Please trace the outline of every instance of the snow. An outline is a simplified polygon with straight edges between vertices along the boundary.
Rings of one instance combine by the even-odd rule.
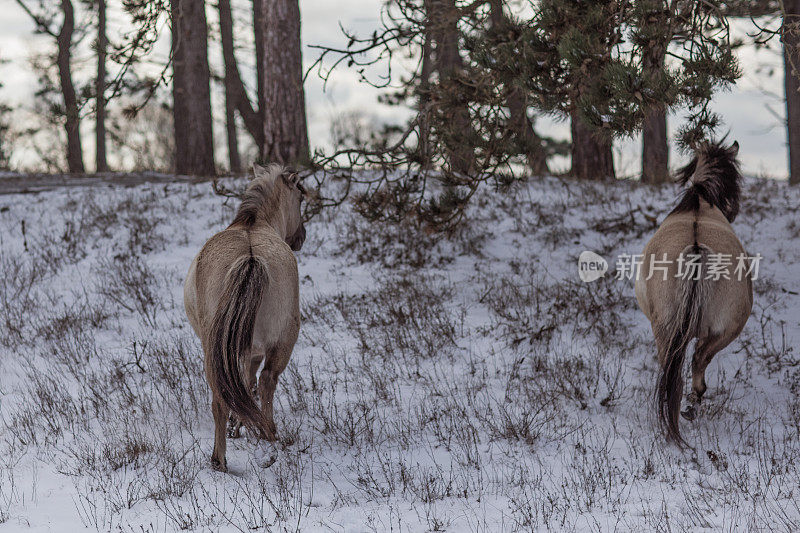
[[[0,531],[249,531],[489,531],[796,530],[800,525],[798,485],[800,459],[800,361],[794,349],[800,339],[800,225],[796,213],[800,192],[775,181],[748,179],[735,229],[749,253],[763,255],[753,314],[740,338],[716,357],[706,373],[709,389],[696,422],[681,421],[684,437],[695,449],[681,450],[664,442],[654,421],[652,395],[656,369],[650,324],[636,307],[631,281],[613,279],[613,271],[591,285],[579,281],[576,258],[586,249],[602,255],[613,269],[619,253],[637,254],[676,199],[673,186],[654,189],[627,182],[605,186],[551,178],[477,193],[464,229],[446,238],[361,219],[348,205],[320,214],[307,225],[308,239],[298,255],[303,321],[300,338],[276,393],[277,444],[246,438],[228,441],[228,475],[211,470],[212,422],[199,345],[184,316],[181,285],[190,261],[205,241],[232,218],[234,202],[214,195],[208,182],[72,188],[0,198]]]

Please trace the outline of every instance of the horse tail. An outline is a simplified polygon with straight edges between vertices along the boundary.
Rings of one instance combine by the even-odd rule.
[[[657,328],[660,349],[659,358],[661,369],[657,386],[657,405],[660,425],[665,432],[668,440],[682,445],[686,444],[679,431],[679,418],[683,389],[683,368],[686,350],[690,342],[698,333],[702,317],[703,306],[708,294],[708,281],[703,279],[705,274],[703,266],[707,261],[707,257],[711,250],[706,246],[695,243],[686,247],[680,254],[685,258],[689,253],[699,257],[697,269],[689,279],[678,277],[678,303],[676,311],[668,321]]]
[[[267,267],[264,261],[250,254],[236,259],[227,273],[221,298],[216,310],[208,336],[207,369],[210,385],[228,407],[243,423],[265,433],[267,426],[267,421],[247,387],[243,375],[243,358],[251,349],[256,316],[262,300],[262,296],[269,282]]]

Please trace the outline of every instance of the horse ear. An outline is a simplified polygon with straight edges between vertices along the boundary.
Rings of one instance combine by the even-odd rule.
[[[289,173],[288,172],[282,174],[285,183],[290,186],[296,186],[299,181],[299,175],[293,172]]]
[[[739,145],[738,141],[734,141],[730,148],[731,153],[733,157],[737,157],[739,150]]]
[[[253,170],[254,178],[261,178],[267,175],[267,169],[264,167],[256,163],[253,163],[252,168],[253,166]]]
[[[266,167],[253,163],[253,170],[255,179],[260,179],[265,182],[269,182],[270,186],[275,184],[277,178],[276,165],[270,165]]]

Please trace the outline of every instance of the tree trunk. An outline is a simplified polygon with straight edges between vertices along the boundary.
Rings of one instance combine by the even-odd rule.
[[[235,54],[232,17],[230,0],[219,0],[218,5],[220,21],[220,29],[225,75],[226,109],[229,99],[233,108],[237,110],[242,118],[246,129],[253,139],[257,146],[262,147],[264,140],[263,121],[258,111],[253,109],[241,78]]]
[[[71,51],[72,37],[74,30],[74,9],[70,0],[62,0],[61,5],[64,16],[63,24],[57,38],[58,51],[57,56],[57,63],[61,88],[64,100],[66,120],[65,127],[67,138],[67,164],[69,173],[85,173],[80,135],[80,118],[76,94],[71,75]]]
[[[173,89],[173,110],[176,152],[176,172],[180,174],[197,175],[215,175],[210,94],[210,75],[207,57],[207,31],[205,11],[205,2],[194,0],[171,0],[172,33]]]
[[[298,0],[261,0],[264,24],[264,50],[263,54],[264,76],[264,142],[263,155],[267,161],[285,164],[307,163],[309,154],[302,70],[300,31],[300,13]]]
[[[668,157],[667,121],[666,108],[662,103],[647,110],[646,118],[643,125],[642,140],[642,182],[654,184],[670,181]],[[653,45],[645,58],[645,74],[658,72],[663,68],[667,46]]]
[[[662,183],[670,181],[668,157],[667,122],[666,111],[663,105],[649,110],[644,122],[642,136],[642,182],[651,184]]]
[[[425,0],[427,24],[433,25],[432,32],[436,46],[435,51],[435,64],[439,77],[440,83],[446,84],[451,83],[457,86],[457,80],[463,71],[463,62],[459,48],[459,35],[458,24],[460,13],[453,0]],[[453,100],[447,104],[449,109],[441,110],[447,123],[446,131],[442,131],[451,171],[470,175],[475,169],[475,159],[472,127],[467,102],[458,101],[458,94],[452,94]]]
[[[793,185],[800,185],[800,0],[784,0],[785,11],[782,36],[784,63],[785,67],[784,78],[787,115],[787,135],[789,158],[789,183]]]
[[[260,141],[257,143],[259,152],[259,158],[263,160],[264,141],[263,141],[266,104],[265,93],[265,58],[264,54],[266,49],[265,45],[264,36],[265,22],[263,12],[263,0],[253,0],[253,18],[254,38],[256,62],[256,111],[258,115],[260,123]]]
[[[231,96],[226,85],[225,105],[226,107],[226,130],[228,150],[229,160],[229,169],[231,173],[239,173],[241,170],[241,163],[238,145],[237,131],[235,109]]]
[[[432,38],[430,29],[426,27],[425,32],[422,53],[422,60],[419,85],[418,114],[420,136],[419,141],[419,156],[422,169],[429,169],[432,165],[432,157],[430,145],[430,123],[429,119],[430,111],[430,81],[433,70],[432,51]]]
[[[96,101],[96,124],[95,128],[96,140],[96,172],[105,172],[109,170],[106,153],[106,130],[105,126],[106,108],[105,94],[106,74],[106,55],[108,42],[106,32],[106,0],[98,0],[97,70],[97,75],[95,87]]]
[[[571,152],[572,166],[572,175],[578,179],[599,181],[606,180],[613,180],[615,176],[611,143],[598,140],[593,134],[589,127],[584,124],[577,113],[572,113],[571,120],[572,146]]]
[[[535,131],[532,122],[527,113],[528,107],[524,93],[517,88],[509,87],[506,97],[506,104],[509,110],[509,125],[525,155],[528,166],[533,175],[538,176],[549,174],[546,154],[542,140]],[[491,0],[490,18],[493,28],[500,26],[505,20],[502,0]]]
[[[550,173],[543,141],[534,130],[532,121],[527,114],[528,105],[522,92],[512,88],[507,97],[507,104],[509,108],[511,129],[515,134],[525,154],[528,167],[534,176],[543,176]]]

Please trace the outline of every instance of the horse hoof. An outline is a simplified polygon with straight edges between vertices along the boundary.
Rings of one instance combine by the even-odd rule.
[[[214,457],[211,458],[211,465],[213,470],[225,473],[229,472],[228,471],[227,466],[225,461],[220,462],[219,460]]]
[[[692,406],[681,412],[681,415],[687,420],[691,421],[695,420],[697,416],[697,412],[694,406]]]

